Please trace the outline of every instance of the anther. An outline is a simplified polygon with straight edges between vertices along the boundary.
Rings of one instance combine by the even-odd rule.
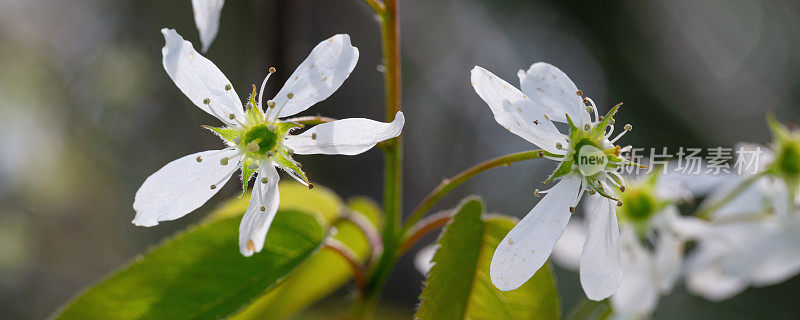
[[[595,195],[596,193],[597,192],[593,189],[589,189],[588,191],[589,195]]]
[[[290,99],[292,99],[294,96],[294,94],[290,92],[290,93],[287,94],[287,98]]]
[[[256,141],[251,141],[253,142],[248,143],[246,147],[248,152],[256,152],[260,150],[260,147]]]
[[[631,124],[627,124],[624,126],[624,130],[626,131],[630,131],[632,130],[632,126]]]
[[[621,192],[625,192],[626,189],[624,185],[619,187],[620,191]]]
[[[563,147],[562,143],[558,142],[557,142],[555,146],[557,148],[555,149],[562,150],[563,148]]]
[[[235,114],[231,113],[231,115],[230,113],[228,117],[230,117],[228,118],[232,120],[236,118]]]
[[[594,108],[590,106],[588,106],[584,109],[588,112],[586,113],[590,113],[590,114],[594,112]]]
[[[609,125],[613,125],[615,124],[615,120],[616,119],[612,118],[610,119],[609,120]]]
[[[599,121],[604,121],[602,120],[606,117],[604,116],[600,116],[599,119]]]
[[[591,126],[589,124],[585,124],[584,126],[584,130],[586,131],[590,130]]]
[[[535,120],[532,122],[536,125],[538,125],[539,124],[539,120]]]
[[[223,165],[227,165],[229,161],[229,158],[228,157],[224,157],[220,159],[220,164]]]
[[[210,184],[210,189],[212,190],[216,189],[216,185],[212,184],[211,186]]]
[[[270,72],[268,73],[274,73],[276,72],[276,68],[272,67],[270,67],[268,71]]]
[[[274,108],[276,104],[275,101],[271,100],[268,100],[267,102],[267,106],[270,108]]]
[[[314,185],[310,183],[309,183],[308,187],[309,189],[313,189],[314,187]]]
[[[266,184],[269,180],[267,177],[262,177],[261,179],[261,183],[262,183]]]
[[[225,88],[226,91],[229,91],[233,88],[232,87],[230,84],[226,84],[224,88]]]
[[[581,90],[577,90],[576,94],[579,96],[583,96],[583,92]]]
[[[571,207],[573,206],[569,207],[570,214],[571,213],[575,213],[575,207]]]
[[[538,151],[537,156],[539,157],[543,157],[544,155],[543,151]]]
[[[540,191],[538,188],[534,190],[534,196],[538,198],[540,195]]]
[[[260,211],[266,211],[266,207],[262,205],[260,208]]]
[[[621,201],[617,201],[617,206],[619,207],[623,206],[623,202],[620,200]]]
[[[202,162],[202,160],[203,160],[201,156],[197,156],[196,159],[197,162]]]
[[[311,135],[311,139],[314,140],[316,140],[317,135],[315,134],[317,133],[312,133]]]
[[[207,105],[210,104],[210,100],[209,98],[205,98],[203,101],[203,103]]]

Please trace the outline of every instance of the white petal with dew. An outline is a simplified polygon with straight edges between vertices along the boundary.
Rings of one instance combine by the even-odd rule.
[[[292,74],[274,99],[277,108],[281,108],[278,117],[287,117],[298,113],[327,98],[335,92],[349,76],[356,64],[359,57],[359,52],[357,48],[351,45],[350,38],[347,34],[338,34],[319,43],[308,56]],[[288,98],[291,93],[292,99]]]
[[[166,43],[162,50],[163,57],[162,62],[167,73],[178,87],[195,105],[208,113],[215,116],[225,123],[234,124],[227,116],[233,114],[240,119],[244,119],[244,113],[241,102],[230,82],[220,70],[210,61],[195,51],[191,43],[185,40],[174,30],[165,28],[161,30],[165,38]]]
[[[211,150],[188,155],[169,163],[148,177],[136,193],[133,207],[137,213],[132,223],[141,226],[155,226],[161,221],[167,221],[179,218],[198,208],[219,191],[239,167],[240,157],[237,150]],[[227,165],[221,165],[221,159],[228,157]]]
[[[259,252],[263,249],[266,236],[270,226],[277,212],[280,200],[278,187],[279,175],[277,171],[273,165],[268,161],[259,167],[258,176],[254,185],[249,205],[241,221],[239,229],[239,246],[241,254],[245,256],[252,256],[254,253]],[[267,183],[262,183],[261,178],[267,178]]]
[[[520,82],[522,92],[529,96],[539,109],[550,117],[551,120],[566,123],[566,113],[578,127],[590,122],[590,115],[586,110],[586,105],[582,102],[583,98],[577,94],[578,89],[571,79],[563,72],[556,67],[544,62],[533,63],[527,71],[519,70],[518,75]]]
[[[398,112],[391,123],[386,123],[360,118],[354,118],[338,120],[318,125],[298,135],[288,136],[285,141],[285,145],[293,150],[295,154],[331,154],[354,155],[367,151],[380,142],[396,137],[401,133],[405,120],[402,112]]]
[[[506,129],[543,149],[553,153],[561,154],[565,153],[555,147],[558,142],[566,146],[566,137],[558,131],[554,125],[545,115],[546,110],[541,109],[519,90],[490,72],[476,65],[471,72],[471,79],[472,85],[477,93],[489,106],[497,122]]]
[[[504,238],[497,247],[492,258],[490,269],[490,277],[493,284],[502,291],[508,291],[518,288],[534,275],[544,264],[549,257],[556,243],[561,236],[570,218],[570,207],[574,207],[578,201],[577,197],[581,182],[581,178],[571,176],[558,182],[545,196]]]
[[[196,26],[200,35],[200,39],[202,44],[202,51],[206,52],[218,33],[221,11],[224,4],[224,0],[192,0],[193,9]]]
[[[580,263],[580,278],[581,284],[588,298],[594,300],[602,300],[614,293],[619,286],[622,278],[622,270],[620,258],[619,232],[615,210],[615,202],[607,200],[594,208],[593,212],[589,217],[588,235],[583,250]],[[592,197],[600,197],[598,194]]]

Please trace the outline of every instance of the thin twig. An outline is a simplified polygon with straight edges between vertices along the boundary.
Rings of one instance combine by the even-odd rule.
[[[454,209],[448,209],[434,214],[424,218],[408,230],[407,235],[401,245],[401,249],[397,254],[402,255],[415,245],[422,237],[433,231],[446,225],[451,219],[456,212]]]
[[[363,232],[370,245],[370,253],[366,260],[371,264],[379,257],[383,250],[383,244],[379,233],[370,220],[360,213],[355,211],[349,211],[341,216],[336,220],[340,221],[345,220],[351,222]],[[334,225],[338,223],[335,221]]]
[[[361,295],[366,295],[365,278],[365,273],[364,269],[360,264],[352,250],[348,247],[339,241],[331,238],[328,238],[325,243],[324,248],[329,249],[343,257],[348,263],[352,270],[355,285]]]
[[[492,159],[474,166],[456,175],[449,179],[445,179],[439,186],[429,193],[423,201],[413,211],[404,228],[404,234],[423,217],[425,213],[431,209],[434,205],[453,189],[480,173],[489,169],[519,161],[541,158],[546,153],[541,150],[528,151],[511,154]]]
[[[712,213],[731,201],[734,198],[743,192],[757,180],[765,175],[765,172],[760,172],[762,173],[755,174],[742,181],[742,182],[722,197],[717,201],[709,205],[702,208],[695,213],[695,217],[696,216],[703,219],[709,219]]]
[[[384,14],[385,6],[382,1],[378,0],[364,0],[373,10],[376,14],[380,15]]]

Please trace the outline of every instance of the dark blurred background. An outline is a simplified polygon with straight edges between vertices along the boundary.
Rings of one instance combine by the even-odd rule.
[[[622,141],[643,147],[729,147],[740,141],[769,142],[764,117],[771,110],[785,123],[800,116],[796,101],[800,98],[800,1],[689,0],[633,1],[409,0],[401,1],[404,108],[406,115],[405,209],[412,209],[439,181],[483,160],[533,147],[500,127],[469,84],[469,69],[478,64],[517,85],[516,72],[542,60],[561,67],[604,113],[613,103],[626,102],[617,121],[633,123],[635,130]],[[131,225],[133,196],[145,178],[166,163],[183,155],[222,146],[217,139],[199,126],[218,122],[195,107],[175,86],[161,67],[162,27],[173,28],[200,48],[190,1],[0,0],[0,315],[7,319],[43,319],[78,291],[168,235],[198,220],[221,201],[236,194],[238,185],[231,183],[206,205],[185,218],[147,229]],[[279,69],[267,90],[272,95],[317,42],[335,33],[348,33],[362,54],[358,66],[339,91],[303,114],[383,119],[381,57],[378,26],[369,8],[359,0],[228,0],[223,10],[219,34],[206,56],[217,64],[243,96],[251,83],[260,84],[269,66]],[[680,286],[661,302],[654,318],[741,319],[751,318],[796,319],[800,313],[800,278],[776,286],[751,290],[718,305],[690,295]],[[448,196],[437,208],[448,208],[470,193],[482,195],[490,211],[522,216],[534,206],[533,190],[554,168],[552,161],[531,161],[489,171]],[[382,157],[377,149],[358,156],[298,156],[313,183],[328,186],[344,197],[366,195],[380,201]],[[423,281],[407,256],[398,267],[383,298],[393,311],[411,314]],[[563,310],[584,298],[576,275],[557,268]]]

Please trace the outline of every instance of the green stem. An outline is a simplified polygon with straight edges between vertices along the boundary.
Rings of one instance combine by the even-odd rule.
[[[385,218],[382,237],[383,245],[383,252],[376,265],[370,273],[366,282],[366,295],[355,304],[353,311],[354,318],[361,319],[371,318],[377,305],[380,294],[387,281],[396,263],[401,221],[402,206],[402,135],[389,141],[383,146],[384,154],[384,190],[383,203]],[[386,0],[382,2],[371,0],[365,0],[379,16],[385,69],[384,74],[386,121],[390,123],[401,108],[401,76],[398,7],[398,0]]]
[[[456,187],[462,184],[471,178],[486,170],[500,166],[507,165],[511,163],[525,160],[541,158],[545,153],[541,150],[528,151],[511,154],[492,159],[474,166],[460,173],[449,179],[445,179],[438,187],[429,193],[426,197],[415,209],[406,223],[402,233],[405,233],[421,219],[435,204]]]
[[[744,191],[760,178],[764,176],[767,172],[760,172],[762,173],[755,174],[749,177],[743,181],[724,196],[720,199],[710,205],[706,206],[700,210],[695,213],[695,216],[705,219],[709,219],[711,214],[715,211],[721,208],[743,192]]]

